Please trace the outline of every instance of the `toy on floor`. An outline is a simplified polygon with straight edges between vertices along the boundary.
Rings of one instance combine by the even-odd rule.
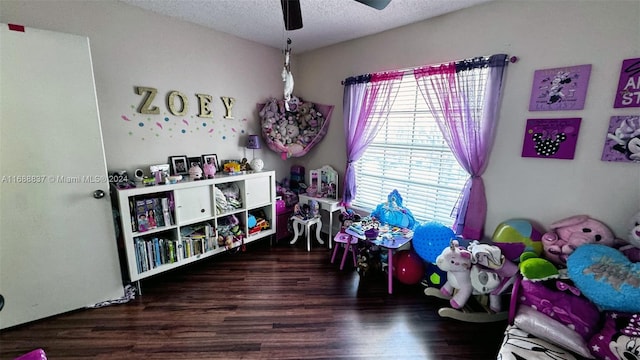
[[[452,240],[449,247],[444,249],[441,254],[436,258],[436,265],[442,270],[447,272],[447,281],[439,291],[446,296],[452,296],[450,303],[453,308],[459,309],[466,303],[472,292],[472,288],[470,276],[471,262],[471,253],[463,248],[460,248],[457,240]],[[454,296],[454,290],[458,291]]]
[[[467,249],[460,247],[458,240],[452,240],[449,247],[443,250],[436,260],[436,266],[446,272],[446,282],[439,290],[429,287],[425,288],[425,294],[449,300],[451,308],[443,308],[439,310],[439,315],[464,321],[479,322],[486,322],[503,320],[507,318],[507,312],[502,310],[502,296],[512,285],[518,273],[518,267],[503,255],[498,247],[488,244],[482,244],[476,241],[470,243]],[[474,309],[466,303],[471,299],[479,300],[471,295],[488,295],[488,304],[474,303],[474,305],[480,305],[480,309]]]
[[[452,229],[438,222],[432,221],[416,226],[412,241],[412,245],[414,249],[419,256],[426,261],[431,263],[435,263],[438,256],[443,250],[449,246],[451,240],[456,237]]]
[[[542,241],[545,258],[555,264],[564,267],[568,257],[575,249],[586,244],[600,244],[608,246],[613,246],[616,240],[612,231],[603,223],[586,215],[577,215],[555,222],[551,224],[551,231],[542,235]]]
[[[393,275],[401,282],[408,285],[418,284],[424,277],[425,273],[425,268],[422,260],[416,253],[409,250],[402,250],[394,253],[393,264]]]

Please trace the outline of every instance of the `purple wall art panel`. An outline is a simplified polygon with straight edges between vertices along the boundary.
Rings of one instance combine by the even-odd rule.
[[[534,71],[534,76],[529,108],[529,111],[579,110],[583,109],[585,101],[591,69],[591,64],[584,65],[538,70]]]
[[[581,120],[581,118],[561,118],[557,119],[527,119],[522,152],[522,157],[550,158],[559,159],[573,159],[574,157]]]
[[[623,61],[617,90],[614,103],[614,108],[640,107],[640,58],[636,58],[632,59],[627,59]]]
[[[610,123],[606,137],[601,160],[606,161],[631,162],[640,163],[640,116],[636,115],[628,116],[611,116]]]

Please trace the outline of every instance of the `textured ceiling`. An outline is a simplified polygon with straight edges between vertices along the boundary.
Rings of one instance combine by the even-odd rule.
[[[293,51],[299,53],[392,29],[492,0],[393,0],[384,10],[376,10],[353,0],[300,0],[303,23],[303,29],[285,32],[280,0],[120,0],[121,2],[204,26],[279,49],[285,48],[287,38],[291,38]]]

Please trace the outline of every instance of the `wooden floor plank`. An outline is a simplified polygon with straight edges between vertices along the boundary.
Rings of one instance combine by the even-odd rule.
[[[141,282],[143,294],[128,303],[101,308],[80,310],[0,331],[0,359],[11,359],[36,348],[44,348],[50,359],[365,359],[480,359],[484,360],[495,359],[506,323],[474,324],[438,317],[437,311],[446,301],[425,296],[420,285],[410,286],[395,282],[393,295],[387,294],[386,274],[373,274],[361,279],[350,264],[341,272],[338,264],[330,264],[330,250],[318,246],[307,252],[301,244],[291,246],[284,242],[272,247],[265,241],[250,244],[244,253],[219,255]]]

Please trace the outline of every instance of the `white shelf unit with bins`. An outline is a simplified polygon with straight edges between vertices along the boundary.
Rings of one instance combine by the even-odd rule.
[[[112,195],[120,214],[120,240],[127,269],[123,269],[131,283],[211,256],[275,234],[276,229],[275,194],[275,170],[237,175],[216,175],[215,179],[210,179],[127,189],[118,189],[112,186]],[[218,229],[234,227],[235,232],[241,231],[244,236],[243,242],[235,241],[232,246],[218,245]],[[250,215],[264,220],[259,227],[248,228],[248,220]],[[228,206],[218,206],[226,202]]]

